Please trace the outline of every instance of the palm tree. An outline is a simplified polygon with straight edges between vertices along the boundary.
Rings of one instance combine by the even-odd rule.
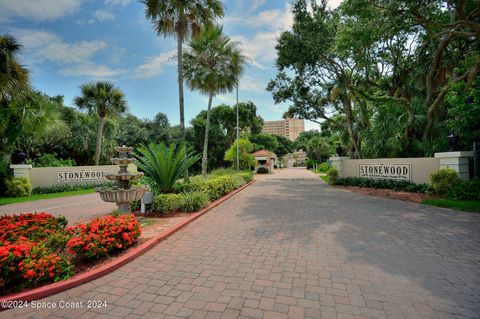
[[[175,35],[177,42],[177,53],[178,63],[177,67],[178,77],[179,101],[180,117],[180,126],[182,139],[185,138],[184,98],[183,91],[183,75],[182,46],[184,41],[199,34],[202,28],[212,26],[216,18],[221,18],[225,14],[221,0],[141,0],[146,6],[145,12],[146,18],[152,20],[155,29],[158,35],[168,36]]]
[[[22,47],[14,37],[8,34],[0,35],[0,106],[5,107],[7,106],[8,102],[12,97],[28,91],[29,87],[29,72],[18,61],[18,55]]]
[[[103,131],[105,123],[105,117],[119,114],[125,112],[127,109],[127,103],[125,99],[124,94],[120,89],[114,87],[112,83],[100,81],[98,82],[91,82],[81,86],[82,96],[76,97],[74,100],[75,105],[80,109],[85,109],[93,114],[97,114],[99,121],[98,126],[95,157],[95,165],[98,165],[100,160]]]
[[[238,78],[243,72],[243,68],[246,61],[246,56],[242,55],[237,42],[233,42],[230,38],[222,33],[222,27],[215,26],[203,31],[198,37],[191,40],[189,44],[190,48],[184,53],[184,72],[187,86],[209,97],[208,103],[202,162],[202,174],[205,175],[207,171],[207,158],[208,140],[212,100],[215,95],[230,92],[234,89],[238,82]]]

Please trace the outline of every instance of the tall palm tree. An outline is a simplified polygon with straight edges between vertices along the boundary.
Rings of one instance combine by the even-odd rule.
[[[74,100],[75,105],[79,108],[88,110],[91,114],[97,114],[99,122],[98,126],[95,157],[95,165],[99,164],[104,126],[105,124],[105,117],[119,114],[125,112],[127,109],[127,103],[125,99],[124,94],[121,90],[115,87],[112,83],[101,81],[97,82],[91,82],[81,86],[82,96],[76,97]]]
[[[214,26],[206,29],[197,37],[191,40],[189,44],[190,48],[184,53],[184,72],[187,85],[191,89],[196,90],[209,97],[208,103],[202,162],[202,174],[206,175],[208,159],[207,156],[210,119],[212,100],[215,95],[230,92],[234,89],[238,82],[238,78],[243,72],[243,68],[246,61],[246,56],[242,55],[237,42],[233,42],[230,38],[222,33],[222,27],[218,26]]]
[[[18,55],[21,51],[22,47],[14,37],[8,34],[0,35],[0,106],[5,107],[10,99],[14,96],[28,91],[29,87],[29,72],[18,61]]]
[[[180,117],[180,125],[183,140],[185,137],[184,98],[183,89],[183,75],[182,46],[184,41],[199,34],[202,27],[209,27],[214,24],[215,19],[223,17],[224,13],[222,2],[219,0],[141,0],[146,6],[145,12],[146,18],[152,20],[155,29],[158,35],[168,36],[172,36],[176,37],[177,43],[177,53],[178,63],[177,67],[178,77],[179,101]]]

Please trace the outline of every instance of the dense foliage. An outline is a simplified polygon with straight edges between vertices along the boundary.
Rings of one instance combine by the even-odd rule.
[[[464,149],[471,149],[473,140],[478,140],[478,109],[480,58],[478,0],[448,1],[436,0],[420,1],[386,0],[371,1],[363,0],[345,0],[337,9],[328,9],[326,1],[298,0],[292,4],[293,25],[291,30],[284,31],[277,40],[277,76],[268,86],[276,102],[291,102],[290,107],[286,115],[308,119],[322,124],[322,133],[325,128],[338,137],[352,158],[430,156],[437,151],[446,151],[448,146],[446,137],[453,131],[457,134]]]
[[[373,179],[354,177],[346,177],[342,178],[339,178],[332,182],[333,185],[346,186],[353,186],[374,188],[387,189],[391,189],[397,191],[413,192],[424,193],[430,189],[429,185],[425,184],[416,184],[411,182],[405,181],[399,181],[383,179]]]
[[[135,155],[138,160],[137,165],[145,174],[144,180],[147,185],[149,185],[153,192],[172,192],[176,181],[181,178],[192,165],[199,160],[199,156],[194,153],[191,148],[183,144],[172,144],[168,146],[162,143],[158,144],[151,143],[147,147],[143,146],[139,147]]]

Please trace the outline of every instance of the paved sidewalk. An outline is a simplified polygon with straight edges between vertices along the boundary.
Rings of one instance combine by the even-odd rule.
[[[305,171],[288,170],[276,177],[291,175],[289,179],[268,177],[258,181],[129,264],[97,280],[42,300],[42,302],[83,301],[83,309],[12,310],[0,313],[2,318],[211,318],[480,318],[480,214],[466,213],[341,191],[327,186],[316,177],[296,179],[296,176],[307,176]],[[99,309],[87,309],[88,300],[106,300],[107,307]]]
[[[28,202],[5,205],[0,205],[0,215],[7,214],[31,212],[45,212],[57,216],[61,215],[66,216],[69,223],[75,223],[87,221],[97,217],[112,213],[116,208],[115,203],[109,203],[102,201],[97,193],[92,194],[78,195],[51,199],[47,199]]]

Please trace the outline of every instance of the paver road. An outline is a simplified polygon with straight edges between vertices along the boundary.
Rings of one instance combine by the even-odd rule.
[[[198,318],[480,318],[480,214],[465,213],[341,191],[323,184],[317,177],[299,170],[289,170],[281,173],[264,177],[126,266],[100,279],[48,298],[41,301],[84,301],[82,309],[19,310],[0,313],[1,318],[29,317],[36,318],[160,318],[175,317]],[[86,309],[87,300],[106,300],[108,307],[101,309]]]
[[[102,216],[113,212],[116,208],[115,203],[109,203],[102,201],[97,193],[91,194],[79,195],[57,198],[40,200],[28,202],[5,205],[0,205],[0,215],[14,213],[37,212],[45,212],[57,216],[64,215],[70,223],[75,223],[88,221],[96,217]]]

